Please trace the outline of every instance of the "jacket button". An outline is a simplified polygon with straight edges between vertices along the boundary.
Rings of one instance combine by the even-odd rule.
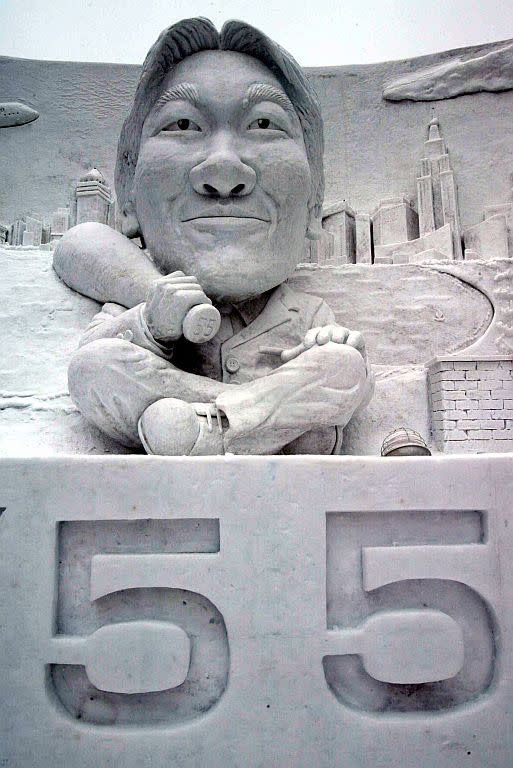
[[[239,369],[240,368],[240,364],[236,357],[231,356],[229,357],[228,357],[225,363],[226,370],[231,374],[232,374],[236,373]]]

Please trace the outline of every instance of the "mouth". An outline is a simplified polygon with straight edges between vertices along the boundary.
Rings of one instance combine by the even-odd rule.
[[[220,222],[225,223],[236,222],[259,222],[270,223],[269,220],[254,215],[221,213],[217,214],[208,213],[182,219],[183,222],[190,222],[199,221],[216,223]]]
[[[219,237],[229,237],[230,233],[236,237],[254,235],[258,234],[261,235],[268,230],[271,225],[270,221],[252,214],[242,214],[210,212],[182,219],[183,226],[191,231],[212,235]]]
[[[242,223],[270,223],[270,217],[262,214],[264,212],[251,205],[241,205],[230,201],[227,203],[215,203],[211,205],[195,206],[196,210],[192,210],[182,218],[182,222],[186,223],[188,222],[233,224]]]

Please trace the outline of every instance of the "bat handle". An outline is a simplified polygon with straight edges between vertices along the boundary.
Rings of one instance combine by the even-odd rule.
[[[216,335],[219,330],[221,322],[221,316],[218,310],[210,304],[205,303],[194,306],[190,309],[183,322],[183,335],[189,341],[199,344],[204,343],[210,340]]]

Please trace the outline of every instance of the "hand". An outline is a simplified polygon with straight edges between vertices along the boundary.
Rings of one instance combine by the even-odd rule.
[[[356,331],[352,331],[344,327],[336,325],[329,325],[322,327],[316,327],[309,330],[306,334],[302,343],[293,348],[284,350],[281,354],[281,361],[285,363],[299,356],[301,353],[315,345],[321,346],[331,341],[335,343],[348,345],[354,347],[362,356],[367,365],[367,358],[364,340],[362,334]]]
[[[144,318],[150,332],[155,340],[166,343],[177,340],[183,334],[183,321],[190,309],[199,304],[212,303],[203,291],[195,276],[187,276],[181,271],[176,271],[153,282],[149,292],[144,310]]]

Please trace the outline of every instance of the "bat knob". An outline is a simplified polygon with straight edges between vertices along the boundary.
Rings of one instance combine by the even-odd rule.
[[[198,344],[206,342],[213,338],[217,333],[219,329],[221,321],[221,316],[218,310],[212,305],[206,303],[192,307],[187,314],[183,322],[183,334],[187,340]]]

